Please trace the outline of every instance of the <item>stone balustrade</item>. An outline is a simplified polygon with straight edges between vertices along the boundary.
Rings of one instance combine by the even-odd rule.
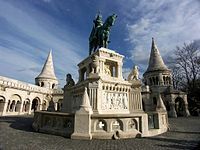
[[[51,94],[52,92],[53,91],[46,88],[40,87],[36,85],[31,84],[24,82],[23,82],[13,79],[1,76],[0,77],[0,83],[1,87],[7,88],[6,87],[18,89],[29,91],[41,93],[47,93]]]
[[[64,136],[65,137],[70,137],[71,135],[74,131],[74,114],[67,113],[53,112],[40,111],[36,111],[34,114],[34,121],[32,125],[35,131],[39,131],[42,132],[47,133]]]

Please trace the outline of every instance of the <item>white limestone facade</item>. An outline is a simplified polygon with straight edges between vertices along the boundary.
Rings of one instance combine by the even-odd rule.
[[[0,77],[0,116],[13,115],[30,114],[37,110],[47,110],[47,109],[49,105],[49,101],[52,99],[54,102],[55,108],[58,112],[61,108],[63,97],[63,90],[58,88],[57,87],[58,82],[54,72],[52,56],[51,51],[50,51],[41,73],[40,74],[36,79],[36,85],[9,78],[1,76]]]
[[[30,113],[34,111],[35,110],[46,110],[48,106],[49,97],[48,96],[52,94],[52,91],[48,89],[31,84],[12,79],[5,77],[0,76],[0,112],[2,116],[9,115],[32,114]]]

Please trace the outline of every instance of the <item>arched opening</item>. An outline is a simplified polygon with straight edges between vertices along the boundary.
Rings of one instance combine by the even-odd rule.
[[[46,109],[47,105],[47,102],[45,100],[42,105],[42,110],[46,110],[47,108]]]
[[[30,100],[28,99],[26,99],[24,103],[25,104],[24,108],[24,112],[29,112],[30,104]]]
[[[166,78],[167,77],[163,76],[164,86],[166,83]]]
[[[5,98],[2,96],[0,96],[0,112],[3,112],[5,104]]]
[[[153,97],[153,105],[157,106],[157,101],[156,97]]]
[[[39,101],[40,102],[38,98],[34,98],[36,99],[33,99],[31,109],[32,110],[34,111],[39,110],[39,103],[40,105]]]
[[[112,122],[112,131],[121,130],[123,130],[123,124],[121,120],[116,120]]]
[[[52,89],[54,89],[55,88],[55,84],[52,84]]]
[[[8,112],[10,107],[11,101],[9,99],[8,102],[6,112]]]
[[[184,114],[184,100],[182,98],[178,97],[175,99],[175,109],[178,117],[179,116],[183,116]]]
[[[25,108],[25,112],[29,112],[30,105],[30,101],[27,101],[26,104]]]
[[[101,131],[107,131],[107,124],[105,120],[98,120],[96,123],[96,130]]]
[[[11,96],[10,100],[12,101],[10,105],[9,111],[12,112],[20,112],[21,104],[22,106],[22,101],[20,96],[16,94],[15,94]]]
[[[14,99],[10,105],[9,111],[12,112],[15,110],[15,101]]]
[[[63,99],[59,99],[57,103],[57,111],[61,111]]]
[[[158,82],[158,77],[156,77],[156,85],[158,85],[159,81]]]
[[[15,112],[20,112],[21,102],[19,101],[17,101],[15,109]]]
[[[132,130],[136,129],[137,130],[138,129],[138,125],[136,120],[134,119],[130,119],[132,120],[128,121],[128,130]]]
[[[44,87],[44,82],[41,82],[41,87]]]

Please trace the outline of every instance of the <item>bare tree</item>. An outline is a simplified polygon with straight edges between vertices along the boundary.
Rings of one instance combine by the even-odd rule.
[[[199,86],[200,74],[200,44],[196,42],[193,42],[188,44],[183,43],[185,44],[181,47],[177,46],[175,52],[175,58],[173,62],[173,67],[171,67],[173,72],[172,76],[174,84],[174,88],[182,89],[183,90],[188,92],[188,96],[191,98],[193,98],[200,99],[200,95],[198,91]]]

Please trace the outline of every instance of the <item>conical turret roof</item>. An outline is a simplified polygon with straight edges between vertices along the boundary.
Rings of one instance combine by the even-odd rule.
[[[52,51],[51,49],[45,63],[41,72],[38,76],[37,78],[45,78],[58,80],[57,79],[55,75],[53,63],[52,56]]]
[[[164,63],[162,58],[156,45],[154,41],[154,38],[152,38],[152,43],[151,52],[150,56],[149,63],[146,73],[149,72],[163,70],[169,70],[165,64]]]

